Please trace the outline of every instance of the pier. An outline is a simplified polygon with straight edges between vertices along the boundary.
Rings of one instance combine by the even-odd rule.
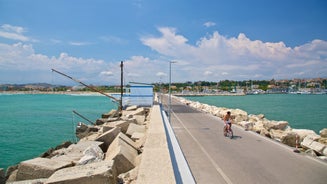
[[[192,108],[183,104],[176,100],[172,100],[171,109],[171,125],[177,138],[179,144],[195,180],[199,184],[217,183],[238,184],[267,183],[326,183],[327,179],[327,163],[303,154],[294,153],[292,148],[273,140],[233,125],[234,138],[230,139],[223,136],[223,121],[219,118]],[[168,99],[165,95],[161,97],[164,109],[168,109]]]

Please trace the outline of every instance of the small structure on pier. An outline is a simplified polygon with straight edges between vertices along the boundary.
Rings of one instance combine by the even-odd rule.
[[[153,104],[154,98],[153,85],[140,83],[130,83],[129,87],[125,88],[125,92],[123,95],[123,107],[134,105],[145,107],[151,107]]]

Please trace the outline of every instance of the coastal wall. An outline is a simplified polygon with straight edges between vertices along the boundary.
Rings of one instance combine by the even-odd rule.
[[[115,110],[104,114],[97,120],[96,125],[87,125],[79,122],[76,132],[80,140],[74,144],[68,142],[50,149],[39,157],[21,162],[16,166],[8,167],[6,175],[6,182],[10,184],[28,183],[49,184],[59,183],[63,184],[67,183],[81,183],[100,184],[107,183],[111,184],[122,183],[176,183],[168,146],[166,134],[159,105],[155,105],[150,108],[145,108],[134,106],[129,107],[121,113],[121,117]]]
[[[205,104],[198,102],[187,100],[185,98],[173,96],[173,98],[179,101],[184,104],[196,109],[213,115],[218,117],[223,118],[227,111],[231,112],[233,120],[233,124],[235,124],[242,127],[246,130],[255,132],[261,135],[275,140],[287,145],[295,148],[295,152],[304,152],[310,154],[310,155],[327,161],[327,128],[325,128],[320,131],[320,135],[317,135],[313,130],[303,129],[294,129],[290,127],[287,121],[279,121],[269,120],[262,114],[257,115],[249,114],[247,112],[240,109],[230,109],[223,107],[218,107]]]

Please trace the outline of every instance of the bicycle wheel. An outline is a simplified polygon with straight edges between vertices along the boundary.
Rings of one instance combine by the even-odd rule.
[[[228,136],[231,140],[233,137],[233,132],[234,131],[230,130],[228,132]]]

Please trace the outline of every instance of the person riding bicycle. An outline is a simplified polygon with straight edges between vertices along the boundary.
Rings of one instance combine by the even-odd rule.
[[[228,111],[227,112],[223,119],[225,124],[224,128],[224,132],[227,132],[228,129],[231,129],[232,123],[231,113],[232,112]],[[225,135],[226,137],[226,134]]]

